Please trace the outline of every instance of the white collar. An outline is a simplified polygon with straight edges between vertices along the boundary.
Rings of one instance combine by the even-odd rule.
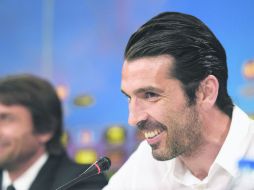
[[[239,107],[235,106],[234,105],[234,109],[231,122],[230,129],[223,145],[215,161],[218,165],[222,167],[227,171],[233,176],[236,176],[237,170],[237,164],[238,160],[242,158],[247,149],[251,139],[247,137],[249,133],[248,134],[250,124],[250,120],[247,114],[244,113]]]
[[[35,163],[18,178],[13,182],[11,182],[11,180],[9,176],[8,171],[6,170],[3,171],[3,177],[2,184],[3,190],[4,190],[11,184],[13,184],[16,190],[27,190],[32,184],[34,180],[38,174],[40,170],[47,160],[48,158],[48,154],[46,153],[44,153]]]

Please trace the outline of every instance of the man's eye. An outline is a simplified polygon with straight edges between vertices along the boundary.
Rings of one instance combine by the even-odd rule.
[[[151,92],[146,92],[145,95],[146,100],[147,99],[156,97],[159,96],[155,93]]]

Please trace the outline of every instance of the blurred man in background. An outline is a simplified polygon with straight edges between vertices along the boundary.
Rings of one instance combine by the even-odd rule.
[[[53,190],[76,177],[87,169],[89,165],[78,165],[69,159],[60,141],[63,130],[63,123],[61,103],[52,85],[45,80],[31,75],[17,75],[0,79],[0,179],[2,190],[10,189],[23,190]],[[71,189],[77,190],[100,189],[107,183],[106,179],[103,175],[99,175],[79,183]]]
[[[173,12],[166,12],[154,17],[142,26],[131,36],[125,51],[125,59],[122,71],[122,81],[121,85],[122,91],[129,99],[129,124],[135,126],[143,133],[146,138],[123,166],[111,179],[105,190],[167,190],[186,190],[193,189],[224,190],[237,173],[237,161],[243,157],[254,157],[254,132],[254,122],[239,108],[232,103],[227,91],[227,84],[228,72],[225,52],[223,47],[207,26],[194,16]]]

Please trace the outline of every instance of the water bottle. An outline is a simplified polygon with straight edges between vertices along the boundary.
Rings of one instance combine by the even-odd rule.
[[[254,160],[245,159],[241,159],[238,163],[238,167],[239,171],[237,176],[232,182],[228,190],[254,190]]]

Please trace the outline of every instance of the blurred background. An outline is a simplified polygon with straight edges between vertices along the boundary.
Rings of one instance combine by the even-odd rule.
[[[29,73],[38,75],[51,81],[55,86],[58,93],[62,100],[65,114],[65,133],[62,140],[66,146],[71,157],[76,161],[82,163],[91,163],[103,155],[110,157],[113,165],[111,173],[117,170],[143,137],[127,124],[128,111],[126,98],[120,93],[121,70],[124,49],[130,35],[141,25],[152,17],[163,11],[177,11],[191,14],[198,17],[209,26],[221,42],[227,52],[229,73],[229,92],[234,101],[238,105],[252,117],[254,113],[254,0],[226,0],[222,1],[216,0],[211,1],[197,0],[75,0],[0,0],[0,77],[20,73]]]

